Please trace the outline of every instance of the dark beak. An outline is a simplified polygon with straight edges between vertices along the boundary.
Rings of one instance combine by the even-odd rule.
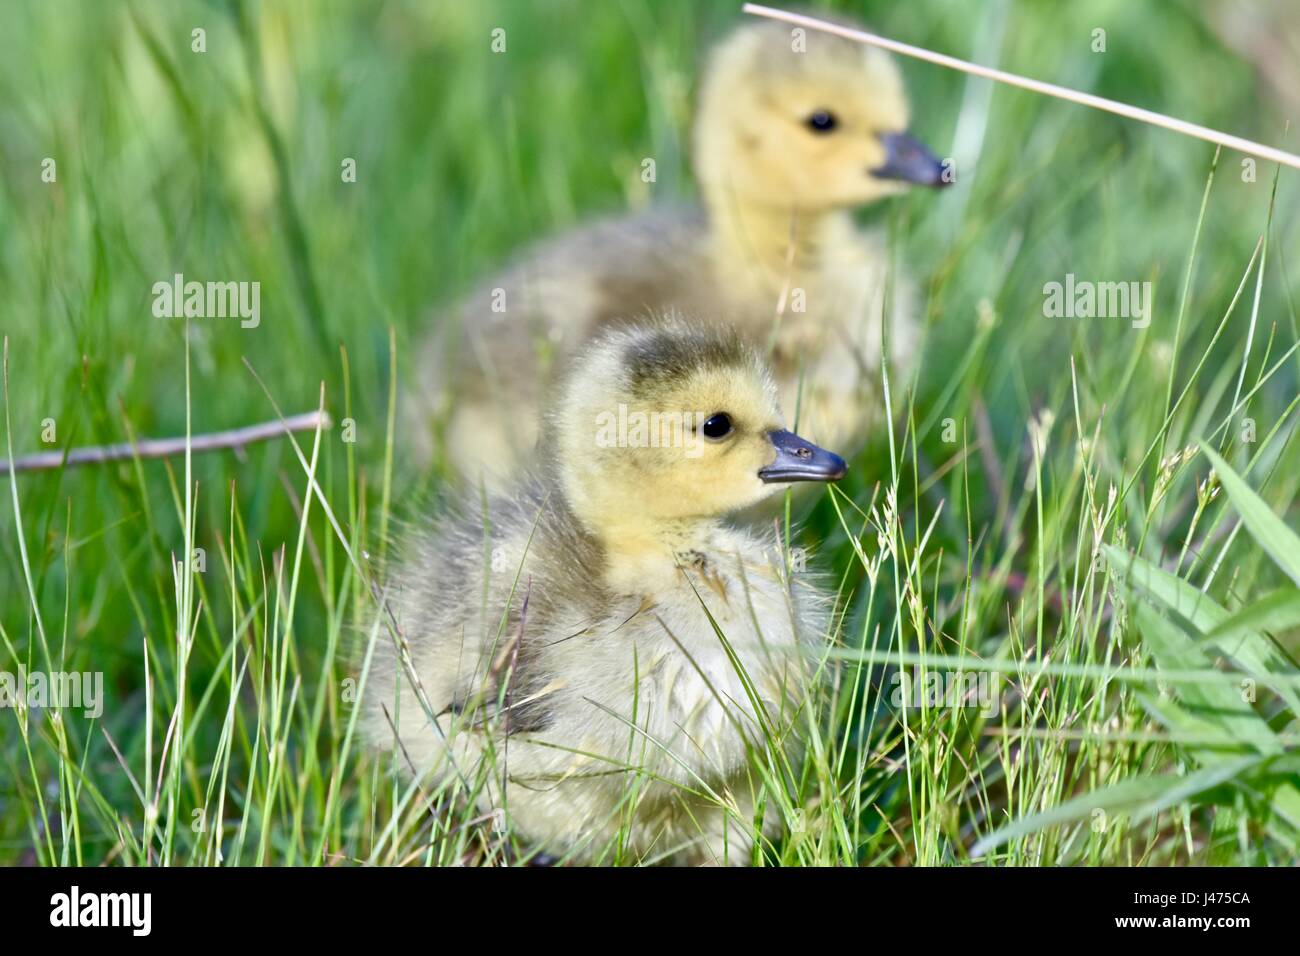
[[[938,188],[950,185],[951,177],[944,179],[945,164],[918,140],[902,132],[881,134],[879,138],[886,149],[886,159],[883,165],[870,171],[870,175],[880,179],[896,180]]]
[[[769,437],[777,452],[775,461],[758,472],[758,476],[764,483],[781,483],[803,481],[836,481],[844,477],[847,471],[847,466],[844,460],[837,455],[821,448],[786,430],[769,432]]]

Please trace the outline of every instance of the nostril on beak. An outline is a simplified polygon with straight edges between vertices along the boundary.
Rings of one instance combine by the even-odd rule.
[[[784,429],[778,429],[768,433],[775,452],[775,461],[757,472],[759,479],[766,483],[785,483],[803,481],[836,481],[843,477],[847,470],[847,465],[839,456],[813,445],[806,440]]]

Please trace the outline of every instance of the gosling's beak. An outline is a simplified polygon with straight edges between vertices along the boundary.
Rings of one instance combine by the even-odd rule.
[[[886,161],[879,167],[869,171],[874,178],[896,180],[938,188],[946,187],[952,180],[944,178],[944,163],[921,142],[908,134],[899,132],[880,134],[879,138],[886,150]]]
[[[803,481],[837,481],[846,475],[847,466],[844,460],[837,455],[813,444],[787,430],[769,432],[769,437],[776,450],[776,460],[758,472],[758,476],[764,483],[781,483]]]

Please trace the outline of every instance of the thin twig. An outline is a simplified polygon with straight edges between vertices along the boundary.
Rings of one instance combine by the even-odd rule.
[[[976,64],[862,31],[806,16],[752,3],[744,3],[743,12],[821,31],[998,82],[1109,112],[1213,143],[1267,160],[1273,161],[1300,169],[1300,156],[1266,145],[1131,105]]]
[[[186,437],[159,438],[104,446],[92,446],[72,449],[66,452],[54,451],[26,455],[12,460],[15,473],[131,459],[137,456],[142,459],[164,458],[185,453]],[[274,421],[218,432],[191,436],[189,443],[191,451],[198,452],[242,447],[251,443],[268,440],[293,431],[310,431],[330,427],[329,415],[323,412],[313,411],[292,416],[281,421]],[[7,460],[0,460],[0,474],[8,474],[11,466]]]

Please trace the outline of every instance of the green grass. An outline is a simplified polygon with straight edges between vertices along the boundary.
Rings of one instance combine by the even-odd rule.
[[[0,670],[103,671],[107,704],[94,722],[72,709],[0,710],[0,863],[517,863],[533,851],[473,804],[480,778],[422,790],[367,753],[354,724],[376,626],[371,581],[382,582],[393,530],[433,505],[443,476],[412,471],[391,417],[393,387],[432,304],[448,299],[523,243],[596,213],[688,196],[690,94],[700,48],[739,17],[735,3],[114,3],[26,1],[6,6],[0,62],[0,289],[7,349],[6,437],[12,454],[220,430],[319,407],[355,423],[355,444],[334,429],[230,452],[18,475],[0,512]],[[806,717],[809,757],[792,768],[760,740],[752,778],[791,829],[759,857],[783,865],[1296,863],[1300,835],[1300,768],[1297,758],[1300,545],[1294,532],[1300,479],[1293,172],[1244,183],[1239,155],[1092,111],[908,62],[915,131],[941,148],[957,139],[958,188],[909,196],[863,214],[889,230],[894,257],[923,284],[926,334],[916,377],[890,381],[893,425],[853,459],[851,473],[792,534],[836,586],[842,612],[822,694]],[[1289,147],[1279,107],[1193,4],[949,2],[839,4],[901,39]],[[154,319],[150,287],[178,271],[190,278],[261,281],[261,326]],[[1068,273],[1098,281],[1153,280],[1153,322],[1045,318],[1043,285]],[[922,673],[998,674],[1003,704],[992,716],[973,708],[892,706],[892,670],[904,665]],[[642,157],[657,159],[658,183],[640,182]],[[507,29],[507,53],[490,52],[489,31]],[[192,28],[207,29],[207,53],[190,52]],[[1093,28],[1107,29],[1107,53],[1090,51]],[[356,159],[357,182],[341,182],[340,163]],[[57,181],[41,181],[44,158],[56,159]]]

